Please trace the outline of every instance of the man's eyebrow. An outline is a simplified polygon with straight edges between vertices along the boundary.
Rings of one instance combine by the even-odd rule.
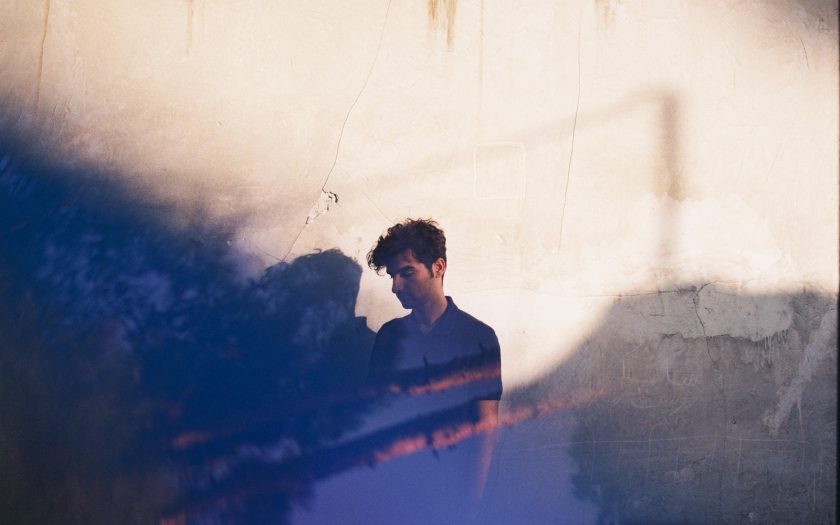
[[[386,269],[386,273],[391,276],[395,274],[399,273],[408,268],[412,268],[411,265],[407,264],[402,266],[398,268],[393,271],[389,270]]]

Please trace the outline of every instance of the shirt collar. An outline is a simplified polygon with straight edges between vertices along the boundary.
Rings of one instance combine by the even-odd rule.
[[[423,334],[420,330],[419,323],[413,314],[408,315],[413,329],[418,333],[423,335],[444,334],[450,333],[452,329],[455,315],[459,309],[450,296],[446,296],[447,306],[445,310],[427,333]]]

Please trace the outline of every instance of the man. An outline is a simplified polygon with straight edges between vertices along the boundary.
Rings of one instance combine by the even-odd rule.
[[[392,290],[403,307],[411,311],[409,315],[384,323],[376,337],[367,376],[371,382],[403,378],[426,377],[426,383],[436,383],[415,397],[413,408],[402,411],[412,417],[427,416],[419,421],[436,421],[435,416],[445,414],[461,414],[456,421],[440,419],[422,430],[429,436],[439,429],[438,424],[484,430],[477,436],[457,445],[461,450],[459,459],[450,463],[460,465],[464,471],[460,479],[468,500],[477,503],[481,496],[491,460],[500,397],[502,392],[499,342],[492,328],[459,309],[451,298],[444,294],[443,285],[447,264],[444,233],[433,220],[408,219],[388,229],[367,256],[368,265],[378,273],[384,268],[392,280]]]

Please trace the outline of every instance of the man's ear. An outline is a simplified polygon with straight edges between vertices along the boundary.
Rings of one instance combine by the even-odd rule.
[[[441,277],[444,275],[446,268],[446,261],[441,258],[439,258],[433,263],[432,268],[434,277]]]

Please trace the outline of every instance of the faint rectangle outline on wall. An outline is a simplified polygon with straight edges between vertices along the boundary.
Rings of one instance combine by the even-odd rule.
[[[474,186],[474,198],[481,200],[500,199],[517,199],[524,197],[526,178],[523,170],[526,154],[523,142],[503,141],[476,143],[473,150]]]

